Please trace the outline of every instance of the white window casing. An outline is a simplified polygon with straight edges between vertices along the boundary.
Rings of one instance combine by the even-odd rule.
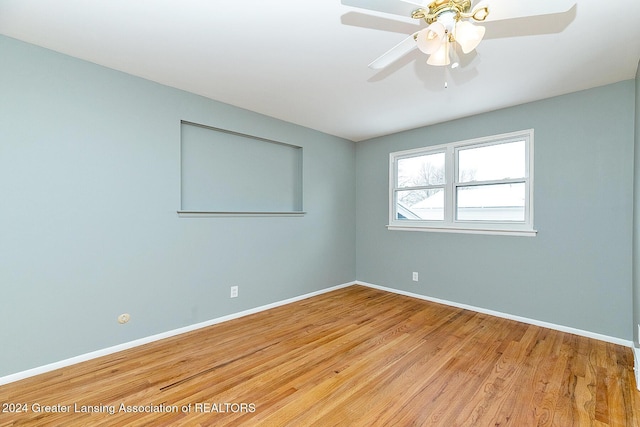
[[[389,230],[445,232],[535,236],[534,221],[534,130],[530,129],[510,133],[390,153],[389,174]],[[444,171],[438,161],[434,167],[431,160],[441,160],[444,153]],[[461,169],[460,163],[464,163],[467,167]]]

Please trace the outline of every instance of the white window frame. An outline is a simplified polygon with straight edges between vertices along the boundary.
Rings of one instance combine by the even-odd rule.
[[[533,183],[534,179],[534,129],[530,129],[521,131],[432,146],[390,153],[389,174],[389,223],[386,227],[390,230],[442,232],[531,236],[535,236],[537,232],[533,227],[534,213]],[[397,219],[396,211],[397,207],[396,196],[398,191],[408,190],[398,186],[398,160],[423,155],[445,152],[444,216],[444,221]],[[466,221],[456,219],[456,201],[457,187],[477,186],[504,183],[525,183],[525,192],[524,221],[492,221],[482,220]],[[458,151],[465,149],[502,144],[517,141],[525,141],[525,174],[524,178],[489,181],[458,182]],[[439,185],[427,187],[443,187]]]

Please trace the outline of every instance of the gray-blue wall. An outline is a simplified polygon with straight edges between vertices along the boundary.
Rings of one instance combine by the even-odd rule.
[[[632,341],[632,226],[635,81],[629,81],[384,137],[357,144],[356,153],[357,241],[356,272],[358,280],[446,300],[611,336]],[[535,227],[538,231],[537,237],[523,237],[396,231],[388,231],[388,165],[390,152],[510,132],[530,128],[535,129]],[[419,272],[420,282],[412,282],[412,271]]]
[[[173,89],[5,37],[0,37],[0,304],[0,376],[6,375],[107,347],[351,281],[355,278],[355,144],[350,142]],[[176,212],[180,207],[180,119],[303,146],[304,217],[282,218],[179,218]],[[126,311],[133,319],[126,325],[119,325],[115,318]],[[240,286],[240,298],[229,299],[230,285]]]

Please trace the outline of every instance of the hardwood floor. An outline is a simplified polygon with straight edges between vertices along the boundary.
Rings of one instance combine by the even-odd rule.
[[[261,426],[404,426],[423,425],[446,426],[640,426],[640,394],[634,386],[632,349],[578,336],[410,298],[360,286],[352,286],[312,298],[34,377],[0,387],[0,403],[5,411],[26,408],[26,412],[0,412],[0,426],[186,425],[191,426],[238,425]],[[44,412],[65,409],[70,412]]]

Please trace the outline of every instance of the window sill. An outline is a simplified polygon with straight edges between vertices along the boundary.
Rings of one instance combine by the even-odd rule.
[[[279,212],[233,212],[211,211],[177,211],[179,217],[183,218],[204,217],[299,217],[303,216],[307,213],[303,211]]]
[[[520,236],[535,237],[537,233],[537,230],[512,229],[507,229],[493,228],[489,229],[477,228],[451,227],[412,226],[410,225],[405,226],[395,225],[387,225],[387,229],[393,231],[414,231],[429,232],[452,233],[474,234],[497,235]]]

